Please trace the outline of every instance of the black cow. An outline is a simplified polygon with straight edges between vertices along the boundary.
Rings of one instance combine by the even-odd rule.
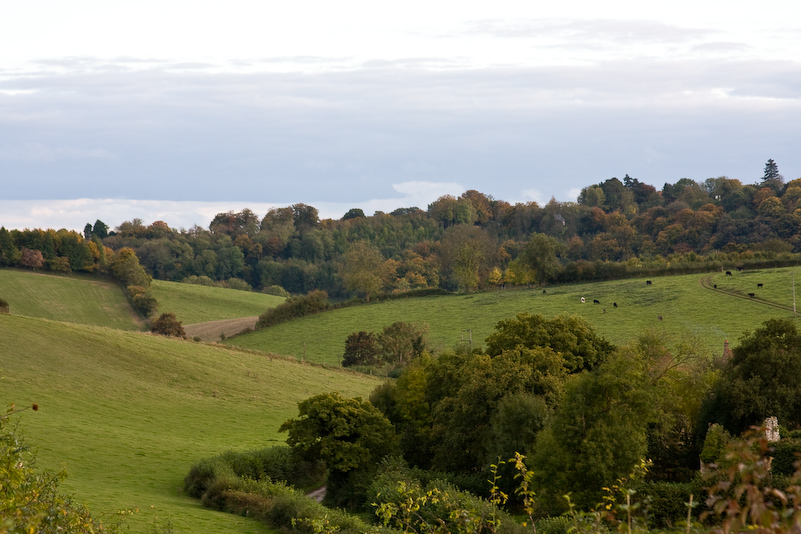
[[[757,284],[758,288],[763,288],[763,283],[759,283]]]
[[[599,300],[595,300],[594,298],[593,303],[596,304],[600,304],[600,301]]]
[[[652,281],[651,280],[647,280],[646,283],[648,285],[652,285]]]
[[[755,296],[755,293],[748,293],[748,296],[752,298],[756,297]]]
[[[616,302],[614,302],[613,305],[613,307],[617,308],[618,306]]]
[[[726,271],[725,274],[727,276],[733,276],[732,272],[730,271]]]
[[[546,290],[544,288],[542,292],[544,294],[546,294]]]
[[[716,289],[717,289],[717,285],[715,283],[713,287]]]

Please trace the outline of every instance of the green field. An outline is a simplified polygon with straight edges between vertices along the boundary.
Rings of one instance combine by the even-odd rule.
[[[0,269],[0,297],[9,302],[11,314],[84,324],[104,326],[124,330],[138,330],[143,328],[145,322],[131,307],[122,289],[118,284],[113,281],[84,275],[56,275],[9,269]]]
[[[473,345],[482,344],[499,320],[523,312],[540,313],[549,317],[563,313],[583,315],[604,337],[617,344],[627,343],[650,327],[676,337],[685,334],[697,335],[704,350],[711,354],[722,354],[724,340],[729,340],[734,346],[745,330],[752,330],[771,317],[792,317],[792,268],[736,272],[730,278],[723,273],[682,275],[654,278],[650,287],[643,278],[596,283],[549,286],[544,294],[542,289],[495,291],[475,294],[402,299],[336,310],[282,324],[227,340],[231,345],[269,351],[333,365],[340,363],[346,337],[354,331],[363,330],[376,332],[395,321],[428,323],[431,345],[436,349],[453,347],[472,331]],[[782,304],[786,309],[772,307],[770,303]],[[749,292],[755,292],[755,299],[746,297]],[[763,283],[764,287],[757,290],[757,283]],[[720,291],[711,288],[716,283]]]
[[[344,394],[367,396],[378,382],[360,375],[229,349],[146,334],[0,314],[0,385],[3,401],[24,405],[38,402],[39,412],[24,411],[20,428],[30,445],[39,450],[39,466],[51,468],[65,467],[69,476],[63,486],[98,514],[108,519],[118,510],[139,509],[126,523],[132,532],[150,532],[153,521],[171,519],[177,533],[265,533],[268,529],[252,520],[203,509],[198,502],[181,494],[182,481],[194,461],[229,449],[244,450],[282,442],[286,438],[276,430],[284,420],[297,415],[297,402],[317,393],[337,390]]]
[[[182,283],[154,280],[151,289],[159,304],[159,313],[174,313],[179,320],[185,325],[203,322],[260,315],[269,308],[273,307],[283,302],[285,298],[261,293]]]

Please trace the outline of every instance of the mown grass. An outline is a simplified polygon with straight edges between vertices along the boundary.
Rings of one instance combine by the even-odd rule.
[[[260,293],[191,284],[186,284],[166,281],[154,280],[151,289],[159,304],[158,313],[174,313],[179,320],[185,325],[203,322],[260,315],[269,308],[276,306],[284,301],[284,297],[269,295]]]
[[[367,396],[378,382],[365,376],[225,348],[131,332],[8,315],[0,316],[0,387],[3,401],[24,405],[38,402],[39,412],[24,412],[20,428],[30,445],[39,450],[39,466],[58,469],[63,466],[70,475],[63,486],[94,511],[108,518],[124,508],[140,510],[125,521],[132,532],[149,532],[154,521],[171,521],[177,532],[210,533],[261,533],[269,530],[254,521],[201,508],[200,503],[181,494],[182,481],[194,461],[228,450],[247,450],[285,441],[285,435],[276,432],[282,421],[297,415],[297,402],[317,393],[337,390],[346,395]]]
[[[723,273],[682,275],[653,278],[650,286],[643,278],[596,283],[549,286],[544,289],[504,290],[466,295],[442,296],[395,300],[331,311],[282,324],[227,340],[231,345],[275,352],[312,361],[336,365],[340,362],[346,337],[354,331],[363,330],[376,332],[395,321],[419,322],[429,324],[431,344],[437,350],[455,346],[472,331],[473,346],[482,344],[499,320],[521,312],[540,313],[549,317],[564,313],[582,315],[605,337],[618,345],[634,340],[647,329],[655,329],[675,338],[686,335],[697,335],[701,349],[709,354],[722,354],[724,340],[728,340],[734,345],[746,330],[752,330],[771,317],[792,317],[792,312],[767,306],[760,299],[792,305],[792,267],[766,270],[735,272],[728,278]],[[721,288],[728,288],[731,294],[703,288],[700,281],[707,276]],[[755,291],[759,299],[742,299],[732,296]],[[765,284],[762,290],[755,289],[758,282]]]
[[[145,322],[131,307],[121,287],[112,280],[83,275],[59,275],[11,269],[0,269],[0,296],[10,303],[10,314],[19,315],[83,324],[99,325],[124,330],[138,330],[143,328]]]

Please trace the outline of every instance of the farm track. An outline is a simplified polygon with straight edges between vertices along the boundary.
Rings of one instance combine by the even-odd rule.
[[[701,278],[700,281],[701,286],[709,290],[719,292],[731,297],[743,299],[779,309],[792,312],[794,311],[792,307],[780,304],[757,297],[751,297],[747,295],[744,295],[736,291],[729,291],[716,288],[711,282],[713,275],[708,275]]]

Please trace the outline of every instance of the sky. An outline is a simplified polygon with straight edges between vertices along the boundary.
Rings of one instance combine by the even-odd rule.
[[[0,2],[0,226],[80,229],[99,218],[113,228],[125,220],[164,221],[174,228],[206,227],[217,212],[248,208],[262,216],[268,209],[301,202],[317,207],[324,218],[338,218],[355,206],[368,213],[414,206],[424,209],[439,196],[474,189],[508,202],[575,201],[581,188],[627,174],[660,189],[666,183],[726,176],[751,184],[761,179],[766,160],[774,158],[786,180],[801,177],[801,22],[790,0],[641,2],[624,0],[547,2],[446,0],[365,1],[143,0],[132,2],[37,0]]]

